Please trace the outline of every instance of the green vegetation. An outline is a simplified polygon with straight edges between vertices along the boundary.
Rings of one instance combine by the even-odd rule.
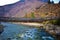
[[[52,20],[49,22],[55,25],[60,25],[60,19],[56,20]]]
[[[31,17],[34,18],[35,18],[34,13],[35,12],[31,12]]]
[[[45,21],[44,20],[43,24],[51,24],[60,26],[60,19],[55,20]]]

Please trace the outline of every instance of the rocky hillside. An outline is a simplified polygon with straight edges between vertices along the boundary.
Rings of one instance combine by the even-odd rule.
[[[23,0],[25,1],[20,1],[14,4],[7,5],[3,6],[3,8],[0,7],[0,9],[3,9],[1,10],[0,11],[0,16],[9,17],[24,17],[27,12],[28,14],[35,11],[36,9],[35,8],[39,7],[45,4],[48,0]],[[4,12],[4,13],[3,14],[3,12]]]
[[[58,16],[56,17],[60,16],[60,4],[48,4],[47,1],[49,0],[23,0],[25,1],[20,1],[14,4],[7,5],[3,6],[0,6],[0,17],[20,17],[18,18],[22,17],[29,18],[33,18],[46,17],[51,17],[55,16],[53,17]]]
[[[60,4],[44,4],[46,5],[42,5],[41,7],[36,8],[36,10],[35,11],[30,13],[29,15],[28,13],[24,16],[26,17],[33,18],[38,17],[36,18],[43,17],[59,17],[60,15]]]

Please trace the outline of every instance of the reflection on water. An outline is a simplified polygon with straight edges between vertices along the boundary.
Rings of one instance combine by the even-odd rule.
[[[55,40],[51,35],[46,32],[45,31],[44,29],[36,28],[31,27],[22,25],[15,24],[9,23],[1,23],[6,26],[4,29],[4,31],[1,35],[2,39],[0,39],[1,40]]]

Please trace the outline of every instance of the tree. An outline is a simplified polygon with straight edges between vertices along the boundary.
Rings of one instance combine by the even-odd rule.
[[[59,3],[60,5],[60,0]]]
[[[49,5],[51,3],[50,0],[48,0]]]
[[[35,18],[35,16],[33,12],[31,12],[31,17],[34,18]]]
[[[60,27],[60,19],[56,19],[58,20],[51,20],[50,23],[55,25],[59,25]]]
[[[55,24],[58,25],[60,25],[60,19],[58,19]]]
[[[52,0],[51,4],[54,4],[54,1]]]

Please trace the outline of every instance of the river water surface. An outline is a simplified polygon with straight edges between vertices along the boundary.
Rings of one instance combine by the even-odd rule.
[[[51,35],[44,31],[46,30],[38,28],[37,28],[29,26],[19,25],[20,24],[7,23],[3,23],[2,21],[2,25],[6,26],[5,27],[3,33],[2,32],[0,40],[55,40],[55,38]]]

